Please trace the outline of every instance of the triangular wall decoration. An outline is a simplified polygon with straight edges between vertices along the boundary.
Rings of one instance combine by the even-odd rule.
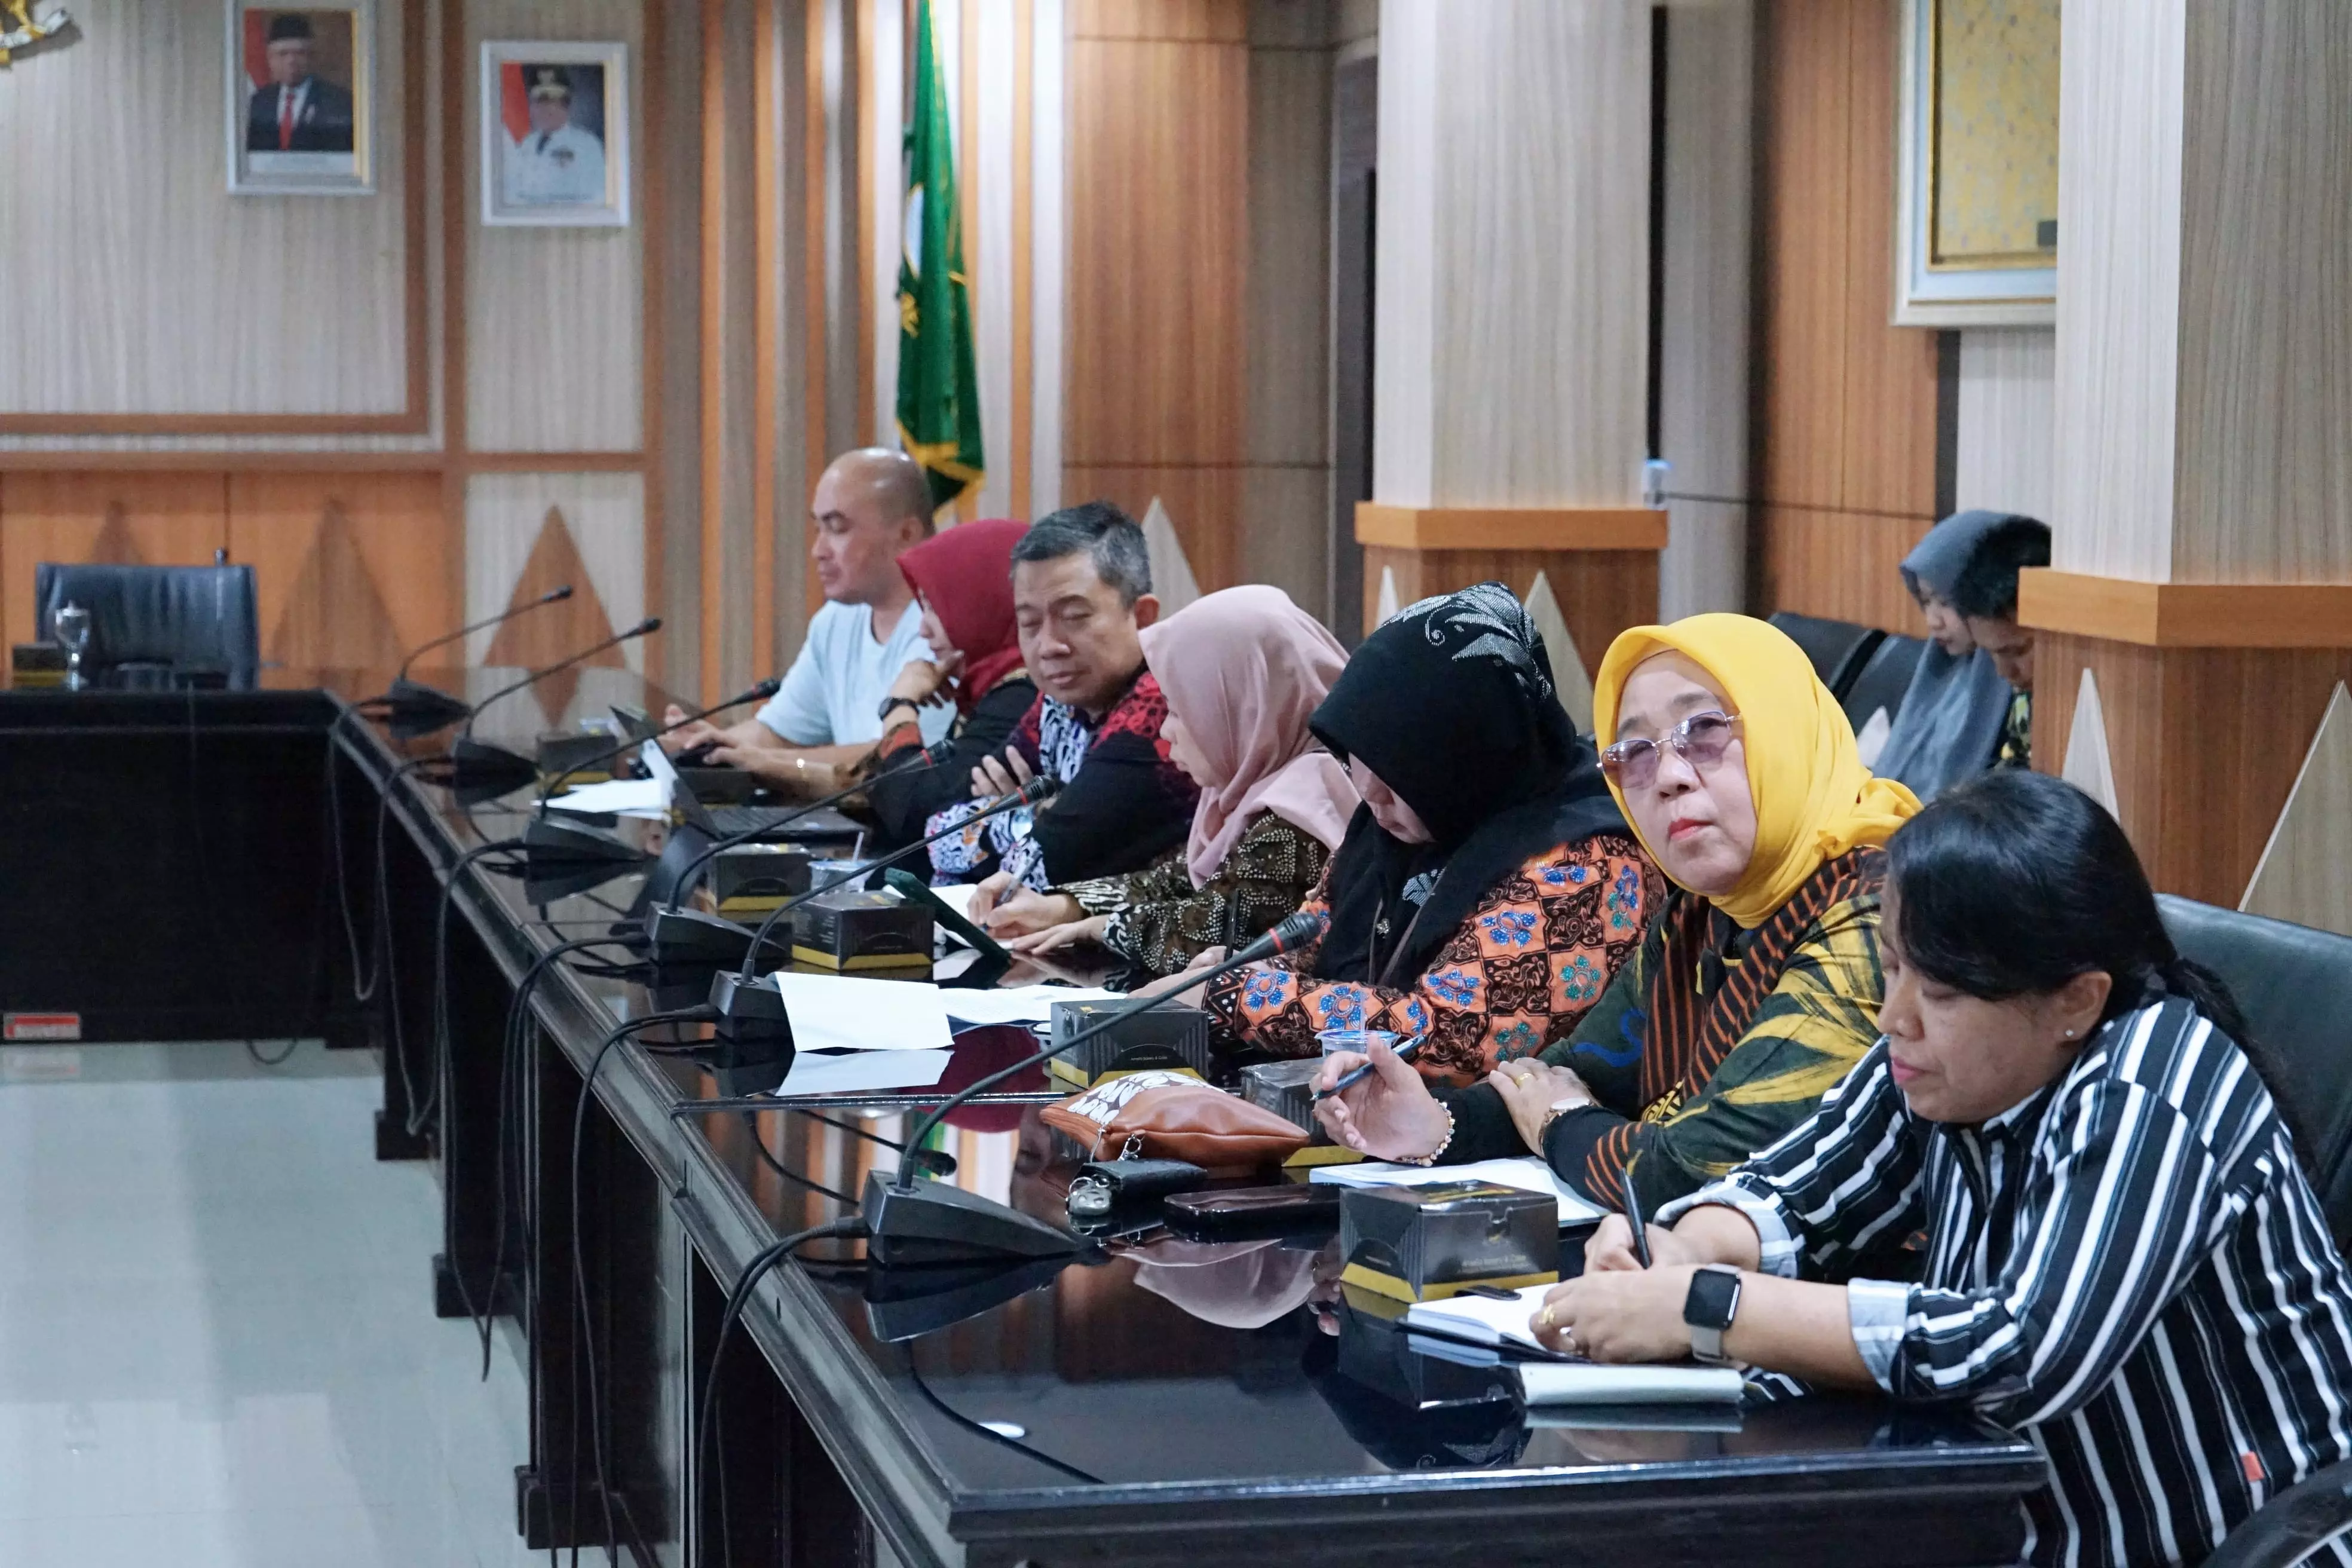
[[[135,565],[146,563],[130,526],[124,504],[119,500],[108,502],[105,520],[87,558],[92,563]]]
[[[265,649],[268,659],[283,666],[303,668],[393,668],[401,663],[404,651],[393,620],[357,543],[350,520],[340,503],[330,500]]]
[[[507,621],[498,627],[484,659],[487,665],[535,668],[555,663],[615,632],[560,508],[551,506],[506,605],[510,609],[538,598],[560,585],[570,584],[574,591],[569,601]],[[542,681],[533,689],[551,722],[558,722],[577,691],[577,667]],[[625,668],[624,654],[614,647],[583,661],[584,666]]]
[[[2103,708],[2093,672],[2085,667],[2078,691],[2061,777],[2098,801],[2112,815],[2120,815]]]
[[[1402,606],[1392,567],[1382,566],[1373,620],[1375,627],[1395,618]]]
[[[2352,692],[2338,682],[2303,765],[2240,906],[2242,910],[2352,936]]]
[[[1154,496],[1140,524],[1148,549],[1154,591],[1163,616],[1181,609],[1202,596],[1200,588],[1171,519],[1159,496]]]
[[[1546,574],[1539,569],[1525,600],[1525,608],[1546,648],[1553,671],[1557,697],[1580,735],[1591,732],[1593,726],[1593,689],[1572,634],[1557,602]]]

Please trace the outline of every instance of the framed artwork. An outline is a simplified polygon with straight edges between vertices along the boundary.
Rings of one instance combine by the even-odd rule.
[[[374,117],[374,0],[297,7],[227,0],[227,118],[228,189],[237,195],[370,195],[375,189],[372,149]]]
[[[489,226],[625,226],[629,221],[630,183],[628,61],[625,43],[491,41],[481,45],[481,160],[482,222]]]
[[[1898,112],[1895,325],[1940,327],[2053,325],[2056,285],[2061,0],[1904,0]]]

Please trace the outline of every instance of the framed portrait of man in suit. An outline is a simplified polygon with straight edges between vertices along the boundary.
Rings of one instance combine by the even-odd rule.
[[[630,105],[627,46],[621,42],[490,41],[481,45],[481,163],[482,221],[488,226],[625,226],[630,220]]]
[[[373,192],[373,142],[376,16],[373,0],[348,0],[342,5],[291,6],[228,0],[228,189],[238,195],[366,195]]]

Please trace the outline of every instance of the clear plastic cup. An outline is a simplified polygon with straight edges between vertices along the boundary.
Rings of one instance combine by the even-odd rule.
[[[1337,1028],[1318,1031],[1317,1037],[1325,1057],[1339,1052],[1351,1052],[1368,1055],[1370,1045],[1377,1041],[1394,1050],[1403,1037],[1394,1032],[1358,1028]]]

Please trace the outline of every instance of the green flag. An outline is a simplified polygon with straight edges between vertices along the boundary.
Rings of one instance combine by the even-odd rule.
[[[979,402],[948,110],[932,43],[929,0],[918,6],[913,115],[904,140],[908,183],[898,298],[901,329],[897,410],[901,445],[926,470],[936,509],[979,487],[985,472]]]

